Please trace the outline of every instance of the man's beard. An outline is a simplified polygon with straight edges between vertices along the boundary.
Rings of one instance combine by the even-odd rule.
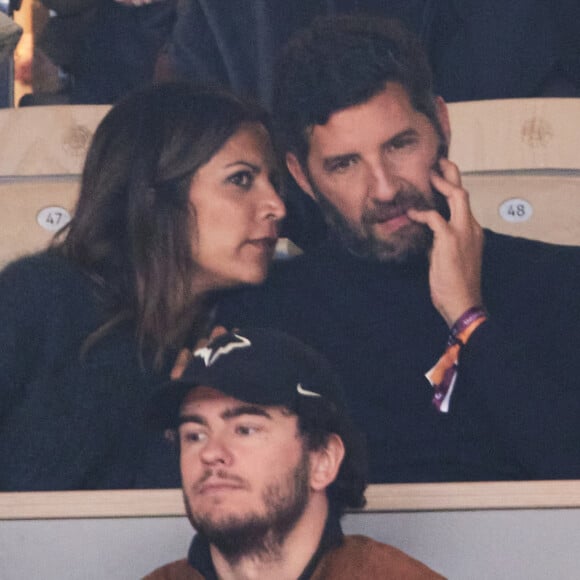
[[[433,243],[433,233],[427,225],[413,222],[396,230],[386,239],[376,236],[373,230],[375,224],[406,214],[407,209],[428,210],[435,209],[447,219],[449,212],[446,199],[439,192],[433,191],[433,199],[427,199],[423,193],[412,187],[399,189],[392,200],[387,202],[373,202],[372,206],[364,209],[360,226],[356,227],[349,223],[335,206],[324,197],[311,180],[311,186],[322,212],[334,238],[349,251],[357,256],[382,262],[404,263],[415,257],[426,256]]]
[[[186,510],[191,523],[198,533],[206,538],[212,545],[216,547],[228,562],[234,564],[247,555],[265,560],[278,557],[282,544],[304,512],[309,498],[308,476],[309,472],[309,460],[307,452],[303,452],[302,458],[296,468],[287,474],[283,481],[271,484],[263,490],[262,499],[265,510],[264,514],[251,513],[243,516],[230,516],[218,522],[212,521],[211,516],[193,514],[187,497],[184,493]]]

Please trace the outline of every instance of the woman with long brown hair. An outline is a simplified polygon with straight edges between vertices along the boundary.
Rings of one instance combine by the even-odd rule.
[[[167,454],[162,441],[145,431],[141,414],[151,392],[168,377],[180,349],[191,346],[207,332],[213,304],[220,290],[237,285],[261,283],[266,276],[285,209],[277,190],[278,169],[269,136],[267,115],[261,110],[227,93],[205,89],[195,89],[186,83],[171,83],[134,93],[113,108],[98,127],[86,159],[78,204],[72,221],[48,250],[9,264],[0,276],[0,490],[87,489],[178,486],[177,465],[165,464]]]

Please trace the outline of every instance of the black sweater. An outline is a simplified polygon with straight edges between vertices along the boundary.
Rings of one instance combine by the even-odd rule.
[[[322,351],[341,373],[355,422],[366,434],[369,444],[372,482],[404,482],[503,479],[580,478],[580,296],[580,248],[550,245],[486,232],[483,271],[483,297],[491,317],[473,335],[461,352],[459,375],[447,414],[437,412],[431,403],[432,389],[424,375],[444,351],[448,332],[446,324],[430,302],[427,262],[398,266],[363,261],[328,243],[294,260],[277,265],[265,287],[233,293],[222,306],[218,319],[227,326],[261,325],[282,328]]]
[[[174,455],[159,433],[148,433],[143,420],[144,406],[152,390],[167,379],[169,368],[154,373],[150,358],[145,355],[140,363],[133,327],[129,324],[119,327],[101,340],[81,360],[80,349],[86,337],[101,325],[105,316],[91,280],[57,253],[50,251],[17,261],[7,266],[0,276],[0,491],[91,489],[147,487],[176,487],[180,484]]]

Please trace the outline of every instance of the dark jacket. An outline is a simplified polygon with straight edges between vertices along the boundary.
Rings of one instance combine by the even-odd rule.
[[[537,0],[409,0],[236,0],[234,11],[230,0],[180,0],[175,27],[170,40],[170,58],[174,68],[182,76],[198,82],[208,82],[229,87],[242,94],[253,96],[267,106],[272,102],[272,67],[281,49],[293,33],[309,24],[315,16],[360,12],[398,18],[422,39],[434,72],[436,91],[449,101],[528,97],[550,94],[554,96],[578,96],[580,92],[580,4],[575,0],[559,0],[555,3]]]
[[[368,580],[374,578],[388,580],[443,580],[441,576],[423,564],[393,547],[364,536],[343,536],[339,522],[329,518],[316,552],[297,580]],[[217,580],[217,575],[212,561],[208,541],[196,534],[190,548],[188,558],[164,566],[147,575],[144,580]]]
[[[147,432],[144,421],[144,409],[151,392],[168,378],[169,366],[158,372],[153,370],[151,358],[145,353],[141,361],[132,324],[120,325],[81,357],[81,348],[87,336],[104,322],[105,316],[96,286],[90,279],[58,254],[50,251],[9,264],[0,275],[0,443],[0,491],[17,491],[173,487],[179,486],[177,459],[160,434]]]
[[[39,45],[48,56],[72,78],[70,90],[70,102],[74,104],[108,104],[113,103],[130,91],[152,83],[156,61],[173,27],[175,16],[175,0],[167,0],[137,7],[123,5],[111,0],[78,0],[74,2],[51,0],[43,0],[44,4],[58,13],[49,19],[40,36]]]

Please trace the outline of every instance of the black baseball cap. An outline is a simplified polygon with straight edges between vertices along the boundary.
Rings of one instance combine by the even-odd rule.
[[[227,395],[248,403],[267,406],[283,406],[291,410],[295,410],[301,400],[325,400],[341,412],[345,409],[345,399],[338,377],[327,360],[317,351],[293,337],[279,330],[260,328],[246,328],[225,333],[215,338],[206,346],[195,351],[192,359],[185,369],[181,377],[166,384],[153,396],[148,405],[147,421],[150,426],[161,429],[178,427],[180,407],[187,393],[197,386],[211,387]]]

